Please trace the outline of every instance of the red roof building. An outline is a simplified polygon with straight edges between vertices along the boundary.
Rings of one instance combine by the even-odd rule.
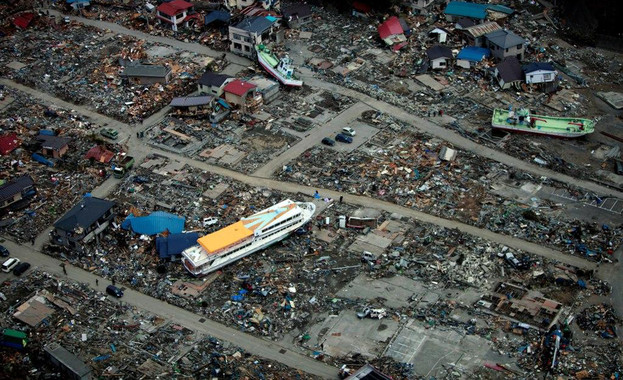
[[[108,150],[102,146],[96,145],[89,150],[85,156],[86,159],[92,159],[98,162],[107,164],[111,161],[114,156],[114,153]]]
[[[188,27],[190,22],[195,22],[200,19],[199,14],[194,11],[193,4],[183,0],[174,0],[169,2],[164,2],[157,7],[157,18],[162,22],[171,25],[172,30],[177,31],[180,24],[182,24],[186,27]]]
[[[9,133],[0,137],[0,155],[7,155],[21,145],[21,141],[15,133]]]
[[[161,13],[168,16],[176,16],[193,7],[193,4],[182,0],[175,0],[163,3],[158,6],[157,10]]]
[[[18,28],[22,29],[26,29],[31,23],[35,16],[35,14],[31,12],[27,12],[19,15],[14,18],[13,22]]]
[[[257,87],[255,85],[245,81],[237,79],[229,83],[224,87],[223,91],[237,96],[242,97],[248,93],[251,90]]]
[[[398,17],[392,16],[380,25],[379,24],[378,30],[380,38],[387,44],[392,47],[393,50],[396,51],[406,45],[406,39],[403,28]]]

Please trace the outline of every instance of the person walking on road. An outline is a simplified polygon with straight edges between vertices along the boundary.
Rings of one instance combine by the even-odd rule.
[[[67,274],[66,265],[65,263],[61,263],[61,265],[63,269],[63,272],[66,276]]]
[[[96,277],[95,283],[96,281],[96,286],[99,286],[99,281]]]

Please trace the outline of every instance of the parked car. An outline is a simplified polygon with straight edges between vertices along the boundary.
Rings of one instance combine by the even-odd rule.
[[[352,137],[348,136],[345,135],[340,133],[341,134],[337,134],[335,140],[340,142],[347,143],[352,143],[353,141]]]
[[[4,246],[0,245],[0,253],[1,257],[8,257],[10,254],[8,250]]]
[[[1,267],[1,270],[6,273],[8,273],[20,263],[20,260],[17,258],[10,258],[4,262]]]
[[[351,137],[356,135],[356,132],[353,128],[349,127],[344,127],[341,133],[347,136],[351,136]]]
[[[322,144],[330,146],[334,146],[335,145],[335,141],[332,139],[328,137],[326,137],[321,140]]]
[[[106,289],[106,291],[108,294],[117,298],[121,298],[124,294],[122,290],[113,285],[108,285]]]
[[[114,140],[118,138],[118,131],[112,128],[103,128],[100,132],[101,135],[107,138]]]
[[[22,262],[16,266],[13,270],[13,274],[17,276],[19,276],[25,272],[30,268],[31,264],[27,262]]]
[[[203,219],[203,226],[206,227],[217,224],[218,222],[218,218],[214,217],[207,217]]]

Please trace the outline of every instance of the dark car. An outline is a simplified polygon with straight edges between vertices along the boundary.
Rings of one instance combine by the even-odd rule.
[[[22,262],[16,266],[13,270],[13,274],[17,276],[19,276],[29,269],[31,265],[31,264],[26,262]]]
[[[352,137],[348,136],[345,135],[340,133],[336,135],[335,140],[339,142],[348,143],[352,143],[353,141]]]
[[[150,181],[151,180],[147,177],[143,176],[136,176],[134,177],[133,178],[133,182],[138,184],[149,183]]]
[[[334,146],[335,145],[335,141],[332,139],[328,137],[326,137],[321,140],[322,144],[330,146]]]
[[[7,257],[11,254],[9,252],[4,246],[0,245],[0,253],[1,257]]]
[[[113,296],[117,298],[121,298],[123,295],[124,294],[122,290],[113,285],[108,285],[106,289],[106,291],[108,294]]]

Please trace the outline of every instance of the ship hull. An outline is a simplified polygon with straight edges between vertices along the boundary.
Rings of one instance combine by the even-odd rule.
[[[589,119],[532,115],[528,114],[525,110],[520,110],[522,115],[512,114],[508,111],[500,109],[494,109],[491,124],[493,128],[504,130],[517,133],[525,133],[563,138],[577,138],[594,132],[594,121]]]
[[[303,85],[303,81],[294,79],[287,78],[271,65],[263,59],[262,55],[256,48],[256,52],[258,61],[263,68],[270,74],[283,84],[287,86],[297,87],[301,87]]]
[[[232,253],[214,257],[214,259],[197,267],[186,257],[183,258],[183,264],[186,270],[194,276],[198,277],[206,275],[224,267],[234,262],[261,250],[288,237],[292,233],[309,222],[315,211],[315,206],[311,203],[305,203],[308,207],[301,210],[302,216],[302,220],[289,226],[282,231],[264,239],[262,235],[254,236],[251,242],[245,240],[243,244],[248,245],[247,248]],[[236,246],[231,249],[235,250]]]

